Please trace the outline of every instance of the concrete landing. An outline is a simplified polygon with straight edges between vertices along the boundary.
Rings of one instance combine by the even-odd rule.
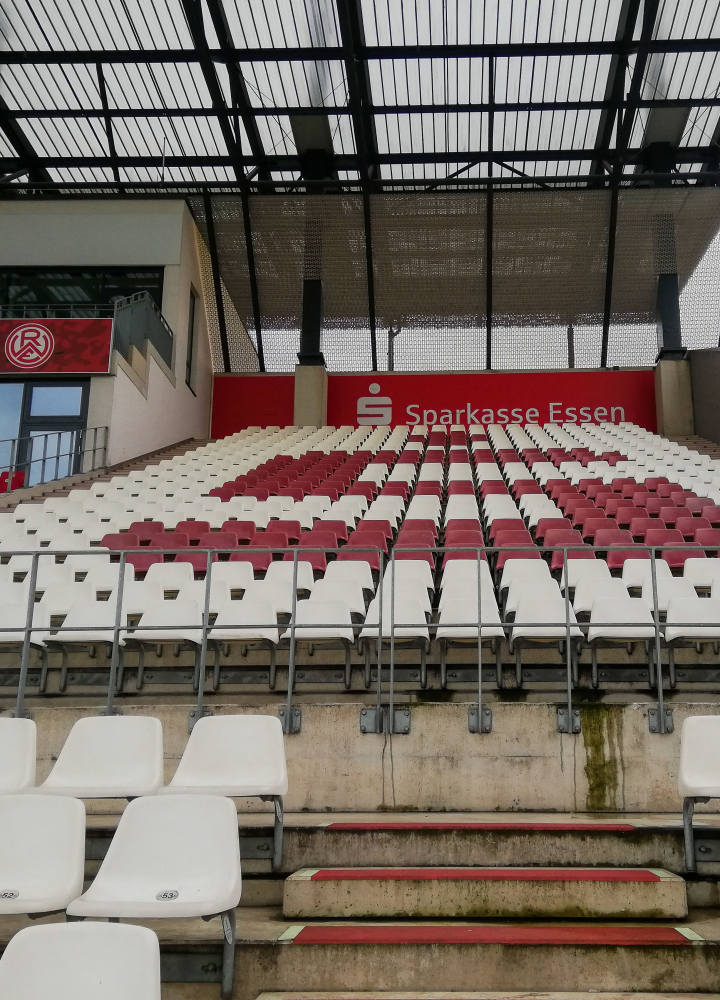
[[[684,879],[660,869],[576,868],[447,868],[392,868],[304,869],[290,876],[285,882],[283,912],[285,917],[296,918],[465,918],[493,918],[684,919],[688,913]]]

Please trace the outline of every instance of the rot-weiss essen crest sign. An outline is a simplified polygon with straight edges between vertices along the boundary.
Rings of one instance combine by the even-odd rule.
[[[0,374],[21,374],[25,373],[42,374],[82,374],[105,373],[109,370],[112,330],[112,319],[58,319],[0,320]]]

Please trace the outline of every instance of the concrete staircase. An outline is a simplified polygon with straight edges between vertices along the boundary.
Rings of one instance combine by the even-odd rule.
[[[265,940],[257,918],[243,944],[243,997],[254,995],[247,978],[274,993],[262,993],[264,1000],[332,999],[337,995],[351,1000],[354,991],[389,1000],[401,989],[402,1000],[436,999],[444,992],[492,999],[496,994],[468,992],[476,988],[547,998],[553,990],[561,997],[616,991],[720,992],[720,910],[688,908],[688,885],[678,871],[683,869],[676,829],[626,822],[511,821],[465,822],[414,821],[400,815],[377,822],[349,822],[340,817],[288,830],[286,859],[302,857],[306,865],[283,881],[283,927],[265,915]],[[668,869],[656,864],[661,856]]]

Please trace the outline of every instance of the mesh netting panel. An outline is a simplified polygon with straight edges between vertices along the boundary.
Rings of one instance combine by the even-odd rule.
[[[600,364],[610,199],[608,191],[500,191],[494,195],[493,316],[493,369],[564,368],[569,364],[568,327],[572,325],[575,368],[593,368]],[[388,329],[401,329],[394,341],[395,370],[473,370],[485,368],[485,194],[458,192],[381,193],[371,196],[378,368],[388,368]],[[371,360],[362,197],[342,194],[298,195],[251,196],[250,201],[265,357],[268,370],[293,371],[298,351],[303,277],[323,279],[324,314],[322,347],[330,371],[370,370]],[[674,188],[620,191],[608,360],[609,366],[653,365],[657,350],[655,311],[658,273],[679,272],[683,342],[692,348],[717,346],[720,328],[720,189]],[[241,203],[238,196],[213,196],[215,228],[228,315],[228,330],[233,371],[257,370],[257,362],[251,347],[254,331]],[[207,237],[202,199],[192,199],[192,208],[203,236]],[[223,367],[216,318],[211,333],[215,365]],[[213,303],[209,260],[205,249],[206,302]]]
[[[370,368],[370,346],[366,264],[362,198],[356,195],[258,196],[250,200],[266,368],[270,370],[292,370],[296,363],[302,306],[302,279],[321,279],[323,283],[323,330],[321,347],[329,370],[361,370]]]
[[[536,191],[499,191],[494,196],[493,284],[493,367],[507,369],[566,367],[568,358],[567,326],[572,325],[576,332],[575,367],[597,366],[600,360],[599,337],[593,350],[590,331],[601,329],[604,298],[610,200],[607,191]]]
[[[221,281],[227,338],[232,372],[251,372],[259,370],[258,358],[253,342],[249,336],[224,281]],[[196,239],[212,360],[214,371],[224,371],[224,366],[210,255],[202,233],[198,230]]]
[[[711,248],[720,218],[720,192],[716,189],[672,188],[620,191],[619,198],[608,365],[653,365],[658,348],[656,314],[657,280],[658,274],[678,272],[681,290],[684,286],[682,320],[691,324],[683,334],[683,343],[695,347],[713,324],[712,315],[718,311],[718,253]]]
[[[422,193],[403,195],[383,194],[371,196],[371,209],[377,326],[385,335],[378,338],[378,363],[380,370],[387,367],[387,330],[392,325],[403,330],[394,342],[395,370],[456,370],[485,368],[485,196],[471,193],[447,194]]]
[[[680,304],[682,339],[684,345],[691,349],[716,348],[720,343],[720,234],[714,239],[682,289],[680,297]],[[707,193],[718,194],[714,191]]]

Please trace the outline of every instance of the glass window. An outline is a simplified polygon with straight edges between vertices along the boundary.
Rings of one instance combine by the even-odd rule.
[[[0,473],[7,470],[14,456],[13,446],[8,439],[16,439],[19,435],[19,431],[23,397],[24,383],[8,383],[0,383]],[[7,443],[2,443],[3,439]]]
[[[82,409],[82,386],[35,386],[32,391],[30,410],[30,417],[76,417],[81,415]]]
[[[74,315],[94,315],[97,310],[89,307],[106,306],[109,313],[115,300],[147,290],[160,309],[162,303],[163,269],[139,269],[135,270],[70,268],[61,270],[49,270],[35,267],[0,271],[0,305],[5,313],[32,315],[34,306],[42,313],[41,307],[51,307],[54,314],[65,307]]]
[[[18,437],[22,406],[24,383],[0,383],[0,440]]]

